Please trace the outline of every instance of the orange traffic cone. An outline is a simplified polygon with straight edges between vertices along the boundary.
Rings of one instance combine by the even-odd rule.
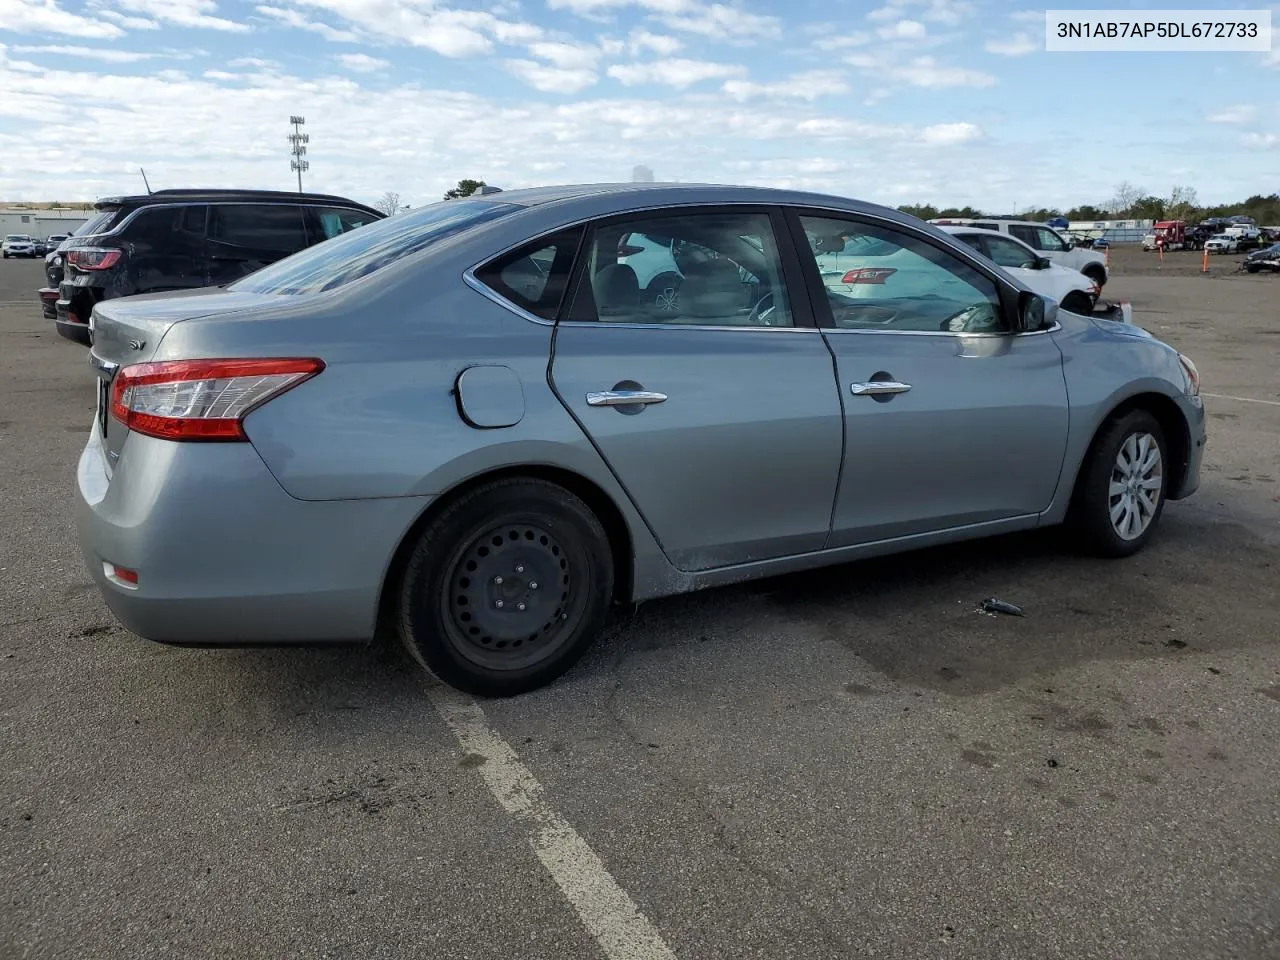
[[[1110,247],[1109,242],[1104,249],[1104,266],[1109,269],[1109,261]]]
[[[1209,269],[1209,255],[1207,247],[1203,248],[1202,269],[1202,273],[1208,273]]]

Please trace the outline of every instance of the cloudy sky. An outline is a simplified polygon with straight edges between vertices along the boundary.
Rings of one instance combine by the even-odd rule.
[[[628,180],[636,164],[647,164],[661,180],[735,182],[825,190],[885,203],[973,204],[991,209],[1098,202],[1126,179],[1163,195],[1174,182],[1195,186],[1202,201],[1226,201],[1276,190],[1280,159],[1280,48],[1262,53],[1045,53],[1043,9],[1002,0],[326,0],[0,0],[0,200],[84,199],[141,189],[140,165],[155,188],[198,185],[293,188],[286,138],[290,114],[303,114],[311,138],[305,187],[371,202],[390,189],[414,205],[433,200],[461,177],[474,177],[502,186]],[[1148,7],[1196,7],[1165,0]]]

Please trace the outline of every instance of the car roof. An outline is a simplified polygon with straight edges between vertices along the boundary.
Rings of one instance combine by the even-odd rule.
[[[495,192],[483,195],[482,199],[528,207],[579,199],[615,197],[627,205],[643,206],[650,202],[731,203],[751,203],[825,207],[893,214],[895,219],[916,220],[896,210],[840,196],[803,191],[747,186],[709,183],[691,183],[649,182],[645,183],[603,183],[547,186]]]
[[[191,188],[158,190],[149,194],[102,197],[94,203],[95,208],[100,210],[108,208],[133,207],[159,203],[198,202],[285,202],[354,207],[383,216],[380,212],[369,206],[341,196],[317,193],[246,189]]]

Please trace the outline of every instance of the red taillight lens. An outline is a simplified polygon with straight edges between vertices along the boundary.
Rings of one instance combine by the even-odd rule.
[[[115,265],[122,255],[122,251],[115,249],[91,247],[87,248],[72,249],[66,252],[66,263],[82,270],[105,270]]]
[[[617,252],[618,257],[626,257],[638,254],[643,253],[646,248],[632,244],[620,243]]]
[[[848,271],[843,277],[841,282],[845,284],[860,284],[883,285],[888,278],[897,272],[897,268],[882,268],[866,267]]]
[[[122,368],[112,382],[111,415],[133,431],[164,439],[181,440],[246,441],[242,421],[252,410],[324,370],[324,362],[316,358],[265,358],[261,359],[210,359],[143,363]]]

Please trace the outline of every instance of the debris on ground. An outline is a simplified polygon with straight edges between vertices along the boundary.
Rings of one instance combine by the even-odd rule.
[[[1025,615],[1023,608],[995,597],[990,597],[981,601],[979,609],[983,612],[993,615],[1002,614],[1021,617]]]

